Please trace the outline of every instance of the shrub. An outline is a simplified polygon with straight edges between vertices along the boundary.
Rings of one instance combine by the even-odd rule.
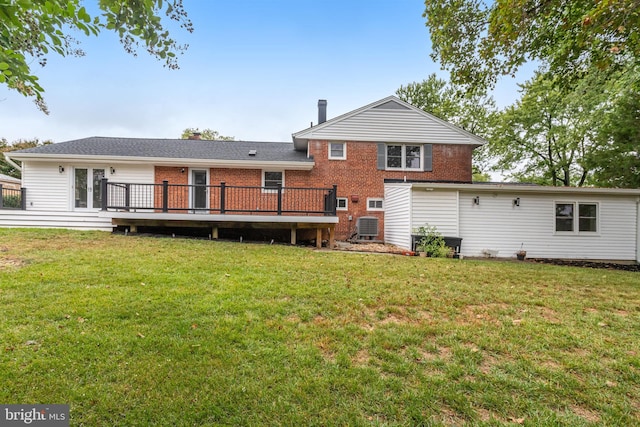
[[[427,224],[418,228],[417,232],[421,237],[417,248],[425,252],[428,256],[435,257],[448,257],[451,253],[451,249],[446,246],[443,236],[438,232],[436,227]]]
[[[3,197],[3,207],[6,208],[20,208],[21,206],[21,199],[19,195],[8,195]]]

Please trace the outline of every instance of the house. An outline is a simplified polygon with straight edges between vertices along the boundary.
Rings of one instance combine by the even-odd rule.
[[[485,251],[498,251],[499,256],[511,256],[522,247],[535,257],[638,259],[639,224],[638,205],[640,190],[562,189],[535,186],[472,184],[472,152],[486,141],[398,99],[390,96],[327,121],[327,101],[318,101],[318,124],[292,134],[293,142],[217,141],[92,137],[8,153],[9,160],[22,162],[23,186],[26,190],[25,211],[9,215],[0,209],[0,226],[57,226],[110,230],[119,225],[133,230],[146,226],[189,226],[210,228],[212,237],[231,229],[282,229],[291,233],[291,242],[311,236],[315,241],[355,238],[381,240],[411,249],[414,230],[424,224],[435,225],[444,235],[462,238],[461,254],[469,256],[480,255]]]
[[[8,175],[0,174],[0,185],[4,189],[20,189],[21,187],[21,180]]]

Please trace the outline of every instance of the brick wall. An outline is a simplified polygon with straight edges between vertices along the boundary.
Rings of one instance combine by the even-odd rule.
[[[346,197],[348,201],[348,211],[338,211],[339,223],[336,229],[336,238],[341,239],[348,238],[355,230],[357,218],[365,215],[379,218],[379,239],[383,239],[384,221],[384,211],[368,211],[367,206],[367,198],[384,198],[384,179],[430,180],[441,181],[472,182],[472,167],[471,163],[473,147],[466,145],[454,145],[434,144],[432,152],[432,172],[386,171],[377,169],[377,143],[347,141],[346,146],[347,160],[328,160],[328,141],[311,141],[309,143],[309,154],[313,156],[316,165],[308,176],[308,184],[326,187],[338,184],[338,197]],[[357,203],[351,200],[357,195]]]
[[[473,147],[468,145],[456,145],[434,144],[432,152],[432,171],[386,171],[377,169],[377,143],[348,141],[346,144],[347,160],[328,160],[328,141],[309,141],[309,154],[314,157],[315,167],[310,171],[301,171],[291,170],[285,171],[285,187],[296,187],[328,188],[335,184],[338,188],[338,197],[346,197],[348,201],[348,211],[338,211],[339,223],[336,228],[336,238],[345,239],[355,232],[357,219],[365,215],[379,218],[379,239],[383,239],[384,211],[371,211],[367,209],[367,198],[384,198],[384,179],[395,179],[467,182],[472,182],[472,167],[471,163]],[[219,185],[222,180],[229,186],[262,186],[262,169],[210,168],[210,185]],[[165,167],[157,166],[155,172],[155,182],[160,183],[166,179],[172,184],[187,184],[190,171],[188,167],[184,167],[185,173],[181,172],[182,167]],[[264,210],[274,209],[274,195],[262,192],[227,200],[227,208],[232,209],[242,204],[242,198],[250,198],[257,208]],[[188,193],[178,197],[178,202],[188,205]],[[211,189],[211,206],[215,207],[213,199],[218,197],[217,191]],[[285,209],[292,206],[294,202],[285,200]],[[296,193],[295,198],[301,198],[300,193]]]

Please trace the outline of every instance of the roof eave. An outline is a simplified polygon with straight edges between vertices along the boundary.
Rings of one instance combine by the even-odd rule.
[[[527,185],[506,183],[496,184],[482,184],[476,183],[472,184],[462,183],[458,184],[454,183],[437,183],[421,182],[419,183],[408,183],[403,185],[409,185],[414,188],[435,189],[455,189],[468,191],[489,192],[545,193],[568,194],[591,194],[614,195],[640,196],[640,189],[605,188],[597,187],[558,187],[538,185]]]
[[[77,161],[98,163],[111,162],[115,162],[121,164],[151,164],[161,166],[184,166],[188,165],[212,167],[220,167],[242,169],[255,169],[272,168],[294,170],[312,170],[316,162],[310,161],[276,161],[254,160],[234,160],[179,158],[151,157],[117,156],[79,155],[57,154],[27,153],[23,153],[11,157],[17,160],[24,161],[32,160],[70,162]]]

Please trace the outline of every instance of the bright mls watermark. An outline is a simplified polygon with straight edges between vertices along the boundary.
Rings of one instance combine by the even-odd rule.
[[[0,426],[23,426],[27,425],[41,427],[69,427],[69,405],[58,404],[46,405],[42,404],[34,405],[11,404],[7,405],[0,405]]]

